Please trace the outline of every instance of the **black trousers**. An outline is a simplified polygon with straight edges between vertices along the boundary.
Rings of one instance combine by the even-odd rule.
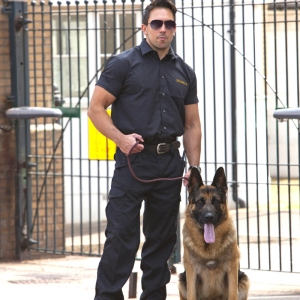
[[[167,263],[176,243],[177,216],[179,209],[182,180],[170,181],[162,181],[154,183],[142,183],[133,178],[128,167],[126,156],[118,149],[116,155],[116,166],[109,195],[109,200],[106,210],[107,219],[106,238],[103,255],[98,266],[95,300],[119,300],[124,299],[122,288],[130,276],[140,242],[140,210],[142,202],[145,201],[143,220],[143,232],[145,236],[145,241],[142,250],[141,268],[143,272],[142,281],[142,287],[143,291],[140,299],[146,300],[161,300],[166,299],[166,285],[170,280],[170,273]],[[163,154],[158,154],[144,150],[140,153],[130,156],[132,167],[137,176],[144,179],[180,177],[183,173],[184,163],[177,150]]]

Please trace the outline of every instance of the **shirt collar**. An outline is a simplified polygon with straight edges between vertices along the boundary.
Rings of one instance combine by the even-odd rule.
[[[154,52],[152,51],[156,52],[157,51],[153,50],[147,42],[145,38],[144,38],[141,43],[140,46],[142,54],[143,55],[147,54],[149,52]],[[170,45],[169,51],[167,55],[167,56],[171,56],[171,59],[176,59],[176,55],[175,54],[172,47]]]

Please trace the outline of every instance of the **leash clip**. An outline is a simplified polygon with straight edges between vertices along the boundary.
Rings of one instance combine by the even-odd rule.
[[[163,154],[167,152],[166,145],[166,143],[159,143],[157,146],[157,153],[159,154]],[[162,146],[162,150],[161,148]]]

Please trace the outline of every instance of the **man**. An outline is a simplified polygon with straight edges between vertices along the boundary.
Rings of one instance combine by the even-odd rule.
[[[201,129],[199,118],[196,77],[192,69],[188,66],[175,54],[170,46],[176,30],[175,19],[176,8],[170,0],[154,0],[146,8],[143,15],[142,28],[145,38],[140,45],[111,58],[107,63],[97,83],[89,106],[88,115],[95,126],[101,133],[116,143],[117,149],[115,156],[116,163],[106,213],[107,217],[106,240],[103,254],[98,268],[95,300],[124,299],[122,289],[131,274],[140,241],[140,210],[142,201],[146,201],[143,219],[143,231],[146,239],[142,249],[141,269],[143,270],[141,299],[166,300],[166,285],[171,278],[167,263],[176,243],[176,222],[179,209],[181,185],[181,180],[144,183],[135,179],[130,172],[127,161],[127,156],[135,143],[139,142],[132,150],[129,157],[135,174],[143,179],[182,177],[184,169],[184,162],[179,153],[176,138],[183,135],[183,142],[189,164],[193,166],[199,166],[200,155]],[[106,108],[112,104],[112,118],[107,115]],[[184,176],[189,177],[189,172]]]

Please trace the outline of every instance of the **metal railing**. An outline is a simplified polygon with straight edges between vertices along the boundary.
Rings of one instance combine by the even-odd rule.
[[[202,1],[176,1],[177,8],[176,51],[196,72],[198,83],[199,111],[203,130],[201,164],[204,180],[211,183],[216,167],[221,165],[225,168],[229,185],[228,204],[235,220],[241,252],[241,267],[246,268],[300,272],[300,262],[297,254],[300,250],[299,151],[299,136],[292,123],[277,124],[272,112],[278,107],[299,107],[299,1]],[[109,160],[90,160],[88,154],[90,145],[86,112],[94,85],[107,59],[111,56],[140,43],[143,37],[140,28],[142,10],[151,1],[75,1],[32,2],[24,12],[24,18],[33,21],[25,26],[29,39],[29,78],[30,106],[59,107],[63,112],[63,119],[54,126],[60,127],[52,137],[53,148],[61,151],[48,153],[46,122],[31,121],[36,129],[43,123],[43,130],[31,134],[31,159],[40,162],[37,169],[31,169],[31,180],[34,187],[32,195],[33,207],[41,189],[41,183],[46,178],[33,234],[38,243],[32,250],[57,253],[66,253],[101,256],[104,240],[105,208],[114,162]],[[182,188],[181,217],[186,206],[186,189]],[[56,169],[47,167],[52,156],[59,163]],[[53,178],[61,179],[54,193]],[[55,101],[54,96],[59,92],[62,101]]]

